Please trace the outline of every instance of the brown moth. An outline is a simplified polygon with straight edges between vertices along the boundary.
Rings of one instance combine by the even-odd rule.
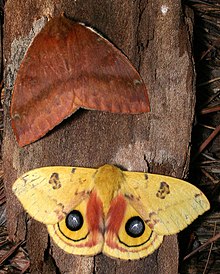
[[[19,69],[15,83],[12,97],[11,108],[12,127],[19,145],[21,147],[37,140],[80,108],[90,109],[115,113],[122,113],[133,114],[146,112],[150,111],[149,102],[146,86],[138,73],[126,57],[112,44],[93,30],[80,23],[76,23],[62,16],[50,20],[35,38],[27,51]]]

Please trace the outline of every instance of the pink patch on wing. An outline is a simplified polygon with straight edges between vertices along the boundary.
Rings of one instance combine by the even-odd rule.
[[[112,200],[108,214],[107,218],[106,237],[106,244],[111,247],[114,248],[118,248],[117,241],[116,239],[123,220],[125,213],[127,205],[126,201],[122,195],[120,195],[118,196]]]
[[[86,215],[86,219],[88,224],[88,228],[90,236],[90,240],[87,244],[86,246],[92,246],[96,244],[100,241],[100,234],[104,233],[103,232],[103,207],[102,203],[100,199],[97,195],[96,192],[93,191],[90,195],[87,206]]]

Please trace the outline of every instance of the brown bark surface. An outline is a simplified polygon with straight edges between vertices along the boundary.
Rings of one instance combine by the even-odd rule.
[[[165,6],[164,1],[158,0],[142,1],[112,0],[74,0],[30,0],[26,1],[16,0],[6,1],[5,12],[4,45],[6,98],[5,103],[4,169],[7,201],[8,231],[15,240],[27,239],[27,247],[30,255],[33,273],[83,273],[131,273],[172,274],[178,272],[178,249],[176,236],[166,236],[161,248],[145,259],[134,261],[125,261],[113,260],[102,255],[91,257],[79,257],[66,254],[60,249],[56,247],[48,237],[45,226],[28,217],[11,191],[11,186],[16,178],[28,170],[45,165],[69,165],[74,166],[97,167],[106,163],[121,165],[130,170],[139,171],[147,170],[148,166],[150,172],[167,174],[181,178],[187,168],[189,145],[194,106],[194,83],[191,54],[188,44],[189,39],[186,26],[182,20],[183,16],[182,12],[181,1],[167,0]],[[63,12],[69,17],[85,23],[93,27],[109,39],[121,50],[126,54],[137,69],[148,87],[151,106],[151,113],[138,115],[123,115],[106,113],[95,111],[79,110],[73,115],[40,140],[23,148],[18,148],[11,128],[9,110],[11,94],[16,73],[25,52],[32,39],[46,21],[46,17],[58,15]]]

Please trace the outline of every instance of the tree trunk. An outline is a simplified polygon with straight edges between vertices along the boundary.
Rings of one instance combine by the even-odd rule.
[[[30,0],[26,1],[16,0],[6,1],[5,11],[4,46],[5,74],[5,88],[6,92],[5,107],[4,160],[4,169],[7,200],[8,232],[15,240],[26,239],[28,251],[30,255],[32,273],[154,273],[178,273],[178,249],[176,236],[167,236],[160,248],[147,258],[135,261],[123,261],[110,259],[101,254],[94,257],[81,257],[66,254],[51,241],[47,234],[45,226],[27,217],[16,198],[12,193],[11,186],[18,176],[31,169],[48,165],[65,165],[91,167],[99,167],[105,163],[121,165],[129,170],[138,171],[144,171],[149,167],[150,172],[172,175],[181,178],[187,168],[194,106],[194,78],[188,33],[183,20],[181,1],[163,0],[138,1],[124,0],[79,0],[75,1],[67,0]],[[46,18],[63,13],[68,17],[85,23],[93,27],[114,43],[118,48],[126,54],[140,73],[148,88],[151,105],[151,113],[138,115],[123,115],[106,113],[95,111],[80,110],[61,124],[40,140],[23,148],[18,148],[11,127],[9,110],[11,94],[15,77],[21,61],[32,39],[46,22]]]

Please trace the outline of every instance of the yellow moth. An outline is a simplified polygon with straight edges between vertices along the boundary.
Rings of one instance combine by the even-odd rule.
[[[200,215],[210,208],[209,202],[203,193],[196,187],[182,180],[166,176],[141,172],[133,172],[123,171],[115,166],[107,164],[97,169],[77,167],[54,166],[44,167],[32,170],[17,179],[13,186],[13,191],[29,214],[35,219],[47,225],[48,232],[58,246],[68,253],[79,255],[94,255],[102,252],[111,257],[123,259],[138,259],[147,256],[153,252],[161,245],[164,235],[175,234],[182,230]]]

